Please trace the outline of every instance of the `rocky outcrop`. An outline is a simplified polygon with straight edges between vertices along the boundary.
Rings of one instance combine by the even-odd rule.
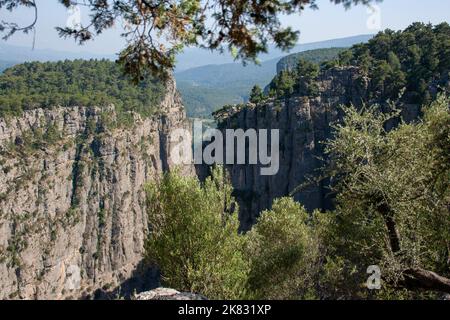
[[[261,176],[260,171],[261,165],[227,165],[230,174],[236,197],[239,203],[241,225],[244,230],[251,227],[262,210],[270,208],[274,199],[288,195],[299,186],[308,182],[309,178],[318,176],[319,170],[323,165],[324,149],[323,142],[332,136],[331,124],[336,121],[342,116],[339,106],[352,104],[359,106],[366,101],[369,80],[354,67],[346,67],[322,71],[317,81],[319,94],[313,98],[294,94],[283,99],[271,99],[257,106],[252,104],[241,107],[232,108],[218,114],[221,129],[278,129],[280,138],[280,167],[278,173],[272,176]],[[310,211],[317,208],[322,209],[332,208],[332,196],[327,188],[328,181],[325,180],[318,184],[310,184],[294,194],[295,200],[299,201]],[[403,116],[407,119],[415,119],[419,113],[417,106],[409,105],[404,107]],[[206,168],[199,166],[198,172],[204,173]]]
[[[49,299],[78,298],[89,295],[98,288],[113,289],[125,282],[134,274],[141,260],[144,241],[148,227],[147,222],[144,186],[147,181],[157,178],[163,171],[172,169],[175,165],[170,155],[170,134],[174,129],[184,128],[189,129],[182,104],[173,81],[169,81],[165,97],[161,103],[158,115],[144,119],[136,114],[127,114],[132,121],[122,121],[113,107],[78,107],[29,110],[19,117],[0,120],[0,299]],[[189,165],[182,169],[187,175],[193,171]]]
[[[201,295],[187,292],[180,292],[176,290],[167,288],[159,288],[149,291],[143,292],[134,296],[134,300],[208,300]]]

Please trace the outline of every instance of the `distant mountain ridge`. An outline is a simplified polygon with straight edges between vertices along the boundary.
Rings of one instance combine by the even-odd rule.
[[[116,56],[114,54],[110,55],[105,55],[88,52],[79,52],[63,51],[48,49],[43,49],[28,47],[10,45],[6,42],[2,41],[0,44],[0,60],[5,61],[16,61],[17,63],[24,62],[38,61],[42,62],[53,61],[65,60],[86,59],[105,59],[114,60]]]

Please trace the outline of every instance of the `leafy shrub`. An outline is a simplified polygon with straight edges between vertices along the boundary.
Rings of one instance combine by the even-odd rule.
[[[248,298],[271,299],[315,298],[313,287],[318,256],[318,238],[313,234],[308,215],[302,206],[287,198],[275,201],[273,209],[263,213],[253,230],[246,234],[239,234],[238,229],[237,208],[234,208],[230,184],[226,181],[220,168],[215,168],[212,176],[202,185],[196,178],[180,176],[176,173],[167,173],[160,182],[151,184],[147,188],[147,203],[152,230],[145,244],[146,261],[160,267],[163,285],[184,291],[199,292],[212,299],[235,299]]]
[[[328,143],[327,151],[331,158],[331,172],[335,179],[334,191],[337,195],[337,209],[329,215],[332,221],[329,225],[327,244],[328,254],[344,262],[342,272],[347,281],[340,286],[341,293],[348,292],[343,296],[363,298],[371,294],[361,288],[367,277],[366,270],[369,265],[378,265],[381,269],[384,283],[383,288],[378,294],[393,298],[420,297],[414,291],[419,288],[440,291],[432,279],[417,274],[418,270],[436,273],[444,277],[450,277],[448,265],[448,241],[450,234],[450,163],[449,159],[450,141],[450,123],[449,100],[442,96],[425,110],[424,119],[417,123],[403,124],[390,131],[386,131],[385,124],[393,115],[382,114],[373,107],[358,111],[352,107],[344,109],[346,116],[343,124],[336,126],[336,138]],[[409,293],[402,292],[403,288],[410,289]]]
[[[302,299],[315,298],[314,285],[316,274],[318,254],[318,240],[308,222],[309,216],[303,207],[291,198],[283,198],[274,201],[272,209],[268,211],[264,211],[253,228],[248,234],[246,251],[250,261],[251,270],[249,275],[248,292],[252,294],[251,298],[262,299]]]
[[[145,245],[147,261],[160,267],[163,285],[185,291],[198,292],[212,299],[237,299],[245,297],[245,285],[249,268],[248,263],[243,255],[242,249],[244,238],[238,234],[239,223],[236,210],[231,210],[234,202],[231,196],[231,187],[225,180],[221,169],[215,169],[211,178],[207,179],[203,185],[194,177],[182,177],[175,173],[167,173],[160,182],[150,184],[147,188],[147,203],[150,223],[152,230]]]

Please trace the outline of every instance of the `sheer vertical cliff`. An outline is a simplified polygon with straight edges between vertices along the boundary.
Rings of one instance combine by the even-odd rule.
[[[167,83],[165,96],[160,106],[158,115],[145,119],[136,114],[131,114],[132,120],[128,125],[118,124],[118,114],[113,106],[105,107],[78,107],[28,110],[18,117],[0,118],[0,299],[10,298],[43,299],[77,298],[90,294],[98,288],[116,288],[132,276],[141,260],[144,240],[148,228],[145,207],[144,185],[149,180],[156,179],[161,172],[172,169],[174,164],[170,156],[170,131],[181,128],[189,128],[182,105],[173,80]],[[187,174],[192,173],[191,166],[186,166],[182,170]]]
[[[315,82],[318,88],[318,94],[313,97],[294,94],[278,99],[270,99],[260,104],[256,105],[250,103],[242,107],[234,107],[219,113],[219,127],[223,130],[240,128],[245,130],[250,129],[278,129],[280,138],[279,149],[280,168],[277,174],[270,176],[264,176],[260,174],[261,165],[227,165],[230,174],[236,197],[239,202],[242,228],[248,230],[255,222],[257,217],[261,211],[270,207],[274,199],[291,194],[298,187],[308,182],[309,178],[318,177],[319,169],[323,166],[324,150],[323,142],[332,136],[331,124],[339,119],[341,115],[339,106],[352,104],[360,106],[367,101],[368,85],[368,79],[355,67],[335,68],[322,71]],[[308,210],[332,208],[332,197],[326,187],[328,181],[323,181],[318,184],[310,184],[306,185],[293,195],[296,201],[300,201]],[[405,119],[414,119],[419,113],[417,106],[410,105],[404,107],[403,115]],[[205,172],[204,168],[200,168],[199,172]]]

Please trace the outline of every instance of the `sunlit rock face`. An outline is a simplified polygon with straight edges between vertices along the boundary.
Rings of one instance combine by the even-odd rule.
[[[167,85],[167,91],[156,116],[144,119],[133,113],[132,125],[119,126],[115,106],[101,107],[82,107],[39,109],[24,112],[21,116],[7,119],[0,118],[0,299],[58,299],[87,297],[100,288],[108,291],[125,285],[130,278],[137,275],[142,256],[144,240],[148,230],[144,189],[145,183],[157,178],[162,172],[173,169],[176,165],[170,155],[171,144],[170,133],[177,129],[189,129],[184,110],[172,79]],[[186,165],[181,168],[183,174],[193,174],[192,166]],[[54,132],[51,143],[45,133],[51,127]]]

